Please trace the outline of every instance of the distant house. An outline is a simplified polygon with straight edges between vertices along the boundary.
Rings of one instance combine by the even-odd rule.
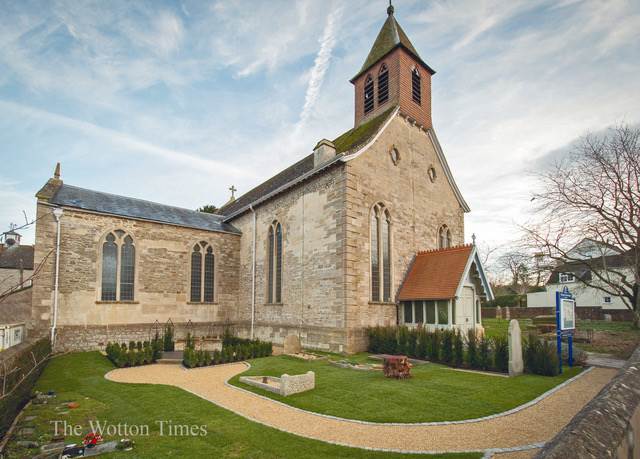
[[[8,290],[18,288],[24,284],[31,285],[29,279],[33,273],[34,245],[21,245],[20,240],[20,235],[13,230],[3,234],[0,244],[0,294]]]
[[[527,294],[527,307],[555,307],[555,293],[567,287],[576,298],[576,307],[596,307],[605,310],[625,310],[627,306],[621,297],[606,293],[594,287],[585,285],[585,282],[592,284],[598,284],[598,275],[617,276],[619,272],[631,274],[631,262],[627,254],[613,246],[588,239],[584,239],[567,253],[568,258],[572,260],[558,265],[554,267],[545,286],[545,291]],[[590,260],[589,265],[598,269],[595,273],[585,263],[579,260]]]

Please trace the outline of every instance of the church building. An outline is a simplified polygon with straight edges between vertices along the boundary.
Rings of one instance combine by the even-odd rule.
[[[321,139],[306,157],[210,214],[77,187],[63,182],[59,168],[38,193],[34,263],[39,274],[34,281],[30,333],[55,335],[55,349],[102,349],[108,341],[148,340],[155,328],[171,320],[179,337],[189,330],[200,336],[217,336],[228,326],[238,335],[282,343],[287,335],[297,335],[306,348],[354,353],[366,349],[368,326],[401,324],[481,330],[481,302],[493,296],[474,246],[464,242],[464,216],[470,209],[458,189],[432,125],[431,86],[435,71],[422,59],[395,18],[392,7],[362,67],[351,80],[355,93],[354,127],[334,139]]]

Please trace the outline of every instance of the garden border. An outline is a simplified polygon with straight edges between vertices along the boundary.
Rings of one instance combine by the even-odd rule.
[[[575,376],[548,390],[532,400],[509,410],[484,417],[453,421],[436,421],[419,423],[377,422],[345,418],[306,410],[285,403],[234,385],[229,383],[230,378],[224,381],[225,386],[252,394],[253,395],[301,412],[326,418],[345,422],[349,422],[366,425],[389,426],[404,426],[408,427],[417,426],[437,426],[473,423],[485,421],[513,414],[537,404],[554,393],[565,387],[571,383],[592,371],[594,367],[588,367]],[[248,367],[246,371],[251,368],[251,364],[245,361],[234,363],[241,363]]]

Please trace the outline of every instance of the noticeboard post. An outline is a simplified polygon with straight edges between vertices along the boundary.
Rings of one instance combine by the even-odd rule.
[[[575,306],[575,297],[569,292],[568,287],[565,286],[562,292],[556,292],[556,322],[557,350],[560,374],[562,371],[562,337],[567,335],[568,345],[568,363],[571,368],[573,365],[573,334],[575,330],[576,321]]]

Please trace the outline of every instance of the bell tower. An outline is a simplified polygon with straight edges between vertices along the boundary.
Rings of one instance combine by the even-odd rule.
[[[400,106],[400,111],[427,129],[432,127],[431,112],[431,76],[436,72],[424,62],[395,18],[394,9],[390,2],[387,12],[388,16],[379,33],[360,71],[350,80],[355,89],[355,123],[356,127],[396,106]]]

